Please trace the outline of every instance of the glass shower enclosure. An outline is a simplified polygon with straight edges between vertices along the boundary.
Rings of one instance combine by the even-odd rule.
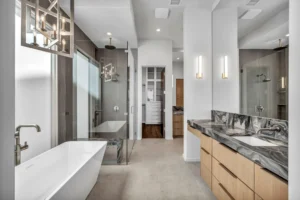
[[[117,49],[113,50],[101,49],[97,49],[96,56],[96,60],[77,47],[73,61],[73,108],[76,114],[73,117],[73,126],[74,134],[73,138],[77,140],[100,140],[109,142],[104,156],[103,164],[107,164],[111,165],[118,164],[128,164],[130,155],[133,148],[134,138],[129,136],[130,123],[129,122],[131,116],[130,103],[130,93],[129,89],[130,79],[130,68],[128,62],[128,49]]]

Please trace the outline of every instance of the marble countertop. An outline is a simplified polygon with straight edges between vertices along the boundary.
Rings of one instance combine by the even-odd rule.
[[[188,120],[188,124],[192,127],[199,130],[204,134],[209,136],[221,143],[225,145],[261,166],[288,181],[288,145],[281,141],[268,138],[264,137],[258,137],[261,139],[273,143],[279,146],[251,146],[247,144],[233,138],[233,136],[251,136],[256,134],[254,133],[243,129],[235,128],[231,128],[223,124],[218,124],[210,120]]]

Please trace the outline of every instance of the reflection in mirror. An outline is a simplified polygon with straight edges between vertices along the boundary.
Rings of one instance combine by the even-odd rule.
[[[276,0],[271,2],[269,1],[261,1],[254,6],[243,5],[238,8],[238,28],[239,50],[240,84],[240,112],[249,115],[256,115],[266,117],[282,119],[287,119],[288,113],[288,87],[287,83],[288,75],[288,49],[289,19],[288,0]]]
[[[213,89],[213,109],[229,112],[287,120],[288,118],[288,83],[289,31],[289,0],[261,0],[251,4],[246,3],[250,1],[232,1],[224,0],[217,5],[213,12],[213,58],[214,66]],[[224,56],[228,56],[228,79],[223,79],[220,77],[223,71],[222,60]]]

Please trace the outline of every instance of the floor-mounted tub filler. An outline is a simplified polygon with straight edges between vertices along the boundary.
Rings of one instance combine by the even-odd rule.
[[[21,200],[81,200],[86,199],[96,182],[98,177],[104,153],[106,148],[107,142],[103,141],[76,141],[72,142],[67,142],[60,145],[30,160],[23,163],[15,168],[15,200]]]

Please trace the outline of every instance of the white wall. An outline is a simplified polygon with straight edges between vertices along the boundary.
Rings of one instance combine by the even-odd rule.
[[[173,137],[172,128],[173,130],[172,123],[173,118],[172,113],[172,70],[173,72],[172,63],[172,40],[144,40],[139,42],[138,53],[138,113],[138,139],[141,139],[142,135],[142,67],[153,66],[157,66],[166,67],[165,74],[165,86],[166,90],[165,107],[165,139],[172,139]]]
[[[211,119],[212,99],[212,54],[211,9],[207,10],[195,7],[185,8],[184,15],[184,121],[191,119]],[[191,133],[187,131],[187,123],[184,123],[184,157],[185,161],[199,161],[200,157],[200,143],[198,138]],[[197,57],[201,55],[203,58],[203,79],[196,79],[197,65]]]
[[[1,80],[0,87],[0,164],[0,199],[8,199],[6,200],[14,199],[14,148],[15,118],[15,103],[14,105],[15,97],[15,66],[14,68],[15,60],[15,37],[14,33],[15,29],[15,1],[11,0],[0,0],[0,26],[3,28],[0,28],[0,82]]]
[[[290,5],[290,11],[289,32],[290,36],[289,57],[289,160],[288,164],[289,168],[289,199],[293,200],[300,199],[299,185],[300,175],[300,158],[299,154],[300,150],[299,118],[300,108],[300,88],[299,90],[300,81],[299,77],[300,71],[299,65],[300,61],[300,55],[299,57],[300,47],[300,37],[299,39],[300,31],[300,27],[299,23],[300,15],[300,0],[290,0],[289,7]]]
[[[238,45],[238,24],[237,9],[236,7],[230,8],[217,8],[213,11],[213,109],[218,110],[239,113],[239,106],[240,108],[239,99],[240,101],[239,92],[239,72]],[[224,57],[226,54],[228,57],[228,79],[222,79],[222,75],[224,63]]]
[[[36,129],[32,128],[27,128],[21,129],[20,136],[22,146],[26,140],[29,146],[29,148],[21,153],[21,161],[23,162],[44,152],[51,148],[51,54],[44,52],[21,46],[21,18],[16,15],[15,28],[16,33],[15,56],[15,93],[16,97],[15,102],[15,126],[26,124],[38,124],[41,128],[41,132],[37,133]]]
[[[184,78],[183,67],[183,62],[173,62],[173,99],[172,103],[173,101],[173,106],[176,106],[176,79],[182,79]]]

